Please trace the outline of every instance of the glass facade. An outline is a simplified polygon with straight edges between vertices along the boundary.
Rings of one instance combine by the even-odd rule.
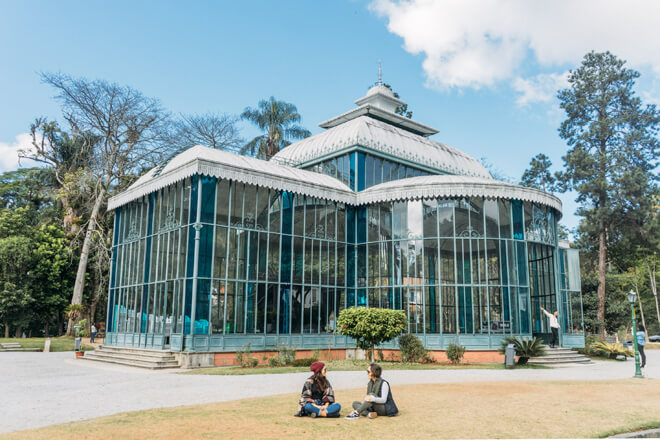
[[[336,178],[355,191],[361,191],[381,183],[413,177],[433,174],[419,168],[363,152],[353,152],[325,160],[305,168],[305,169],[330,176]]]
[[[340,346],[334,333],[336,318],[343,308],[355,306],[403,309],[408,317],[408,331],[425,337],[428,348],[439,348],[446,343],[432,336],[461,336],[464,345],[497,347],[502,335],[543,335],[550,332],[539,308],[555,309],[560,301],[564,333],[579,334],[582,330],[580,284],[572,276],[577,255],[558,248],[556,240],[556,214],[552,209],[524,201],[476,197],[393,201],[355,206],[213,177],[195,175],[116,209],[108,314],[108,344],[203,351],[231,350],[231,343],[261,335],[264,348],[274,348],[280,336],[315,336],[318,347]],[[362,188],[382,182],[389,164],[359,152],[336,159],[343,164],[340,177]],[[358,164],[356,174],[350,164]]]

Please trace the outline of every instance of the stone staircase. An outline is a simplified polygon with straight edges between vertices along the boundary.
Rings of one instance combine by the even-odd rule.
[[[22,351],[37,352],[39,352],[43,350],[39,348],[23,348],[20,343],[11,342],[9,343],[4,343],[0,344],[0,351],[18,352]]]
[[[156,370],[156,369],[179,368],[179,364],[173,353],[168,351],[105,346],[101,346],[95,350],[86,352],[80,359],[91,361],[97,361],[149,369]]]
[[[529,358],[528,364],[533,365],[556,366],[560,366],[568,364],[590,364],[591,360],[583,355],[569,348],[552,348],[545,346],[546,356]]]

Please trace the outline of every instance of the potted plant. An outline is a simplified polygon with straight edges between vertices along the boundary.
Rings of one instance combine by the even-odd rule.
[[[82,349],[82,338],[88,336],[87,324],[87,320],[83,319],[77,323],[74,327],[75,335],[75,348],[76,358],[82,357],[84,355],[84,351]]]

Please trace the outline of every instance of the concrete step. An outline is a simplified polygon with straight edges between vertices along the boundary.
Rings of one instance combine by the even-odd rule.
[[[587,358],[580,360],[545,360],[537,358],[535,359],[530,359],[527,363],[531,365],[560,365],[581,364],[590,364],[593,362]]]
[[[24,348],[19,347],[15,348],[6,348],[0,349],[0,352],[39,352],[44,351],[40,348]]]
[[[122,355],[109,356],[101,354],[96,354],[93,352],[87,352],[81,359],[120,364],[152,369],[171,368],[178,368],[179,366],[177,361],[173,359],[169,360],[146,360],[137,358],[133,358],[129,356],[120,356]]]
[[[88,352],[95,357],[102,358],[112,358],[138,361],[155,363],[164,362],[176,362],[176,358],[174,356],[154,357],[150,357],[132,354],[133,353],[116,353],[114,352],[110,353],[99,351]]]
[[[166,355],[174,353],[174,352],[166,350],[151,349],[141,348],[132,348],[111,346],[101,345],[98,349],[105,351],[109,351],[125,353],[153,354],[156,355]]]
[[[535,360],[553,362],[566,362],[581,361],[588,358],[584,356],[580,355],[574,356],[542,356],[538,357],[530,358],[530,360]]]
[[[0,344],[0,346],[4,349],[22,348],[21,344],[19,343],[12,342],[10,343],[4,343]]]
[[[179,368],[178,362],[174,361],[168,362],[153,362],[120,358],[104,357],[95,356],[89,352],[79,359],[90,361],[95,361],[116,364],[134,367],[152,369],[152,370],[170,368]]]
[[[168,360],[175,359],[174,355],[170,352],[158,352],[148,351],[130,350],[132,351],[118,349],[114,348],[110,349],[107,347],[102,347],[94,351],[95,353],[110,356],[114,355],[129,356],[145,360]]]

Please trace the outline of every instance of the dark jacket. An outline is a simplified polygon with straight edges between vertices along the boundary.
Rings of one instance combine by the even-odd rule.
[[[382,385],[385,381],[388,385],[388,393],[385,404],[386,413],[389,418],[398,414],[398,409],[393,399],[391,388],[388,382],[381,378],[377,378],[374,382],[369,381],[367,389],[367,394],[374,394],[379,397],[382,397]]]

